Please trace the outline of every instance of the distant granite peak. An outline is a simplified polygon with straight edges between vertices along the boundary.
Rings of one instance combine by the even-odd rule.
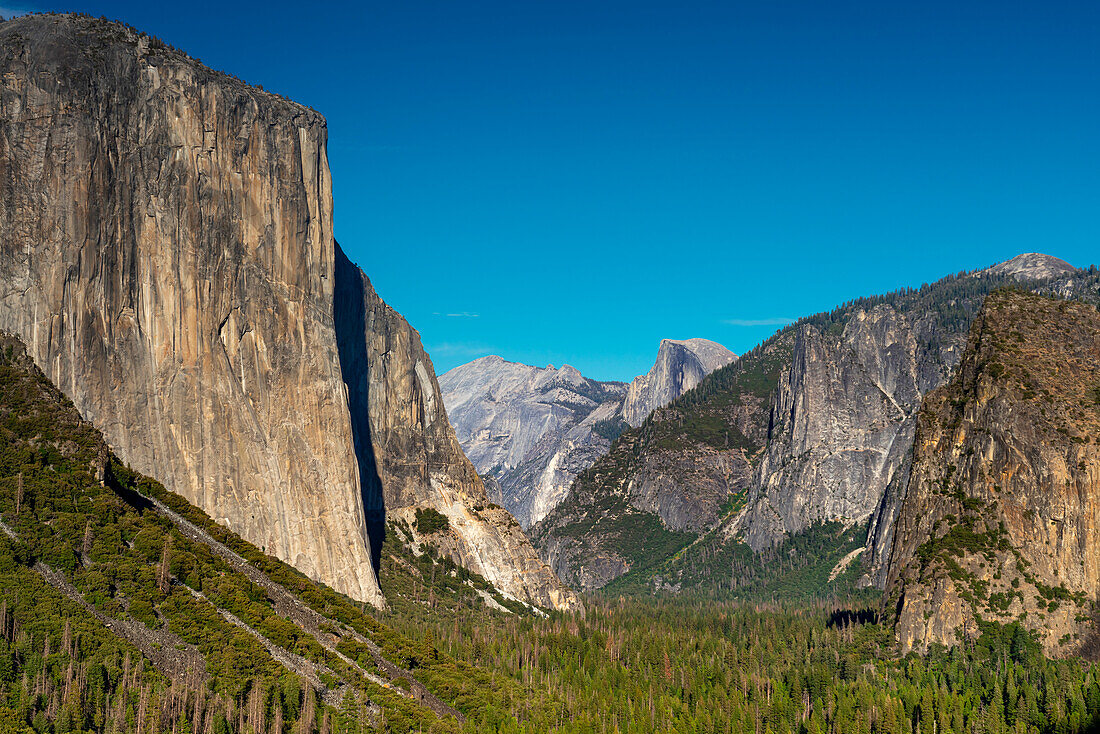
[[[439,378],[445,405],[461,445],[480,473],[493,477],[489,484],[490,498],[508,508],[525,527],[540,518],[561,500],[576,474],[605,452],[610,444],[608,436],[594,431],[597,423],[616,424],[626,386],[622,383],[592,381],[570,366],[540,368],[494,357],[485,357],[450,370]]]
[[[1056,257],[1041,253],[1023,253],[1011,259],[993,266],[986,271],[991,274],[1012,276],[1017,280],[1037,280],[1057,277],[1074,273],[1078,269],[1067,262]]]
[[[575,477],[602,456],[631,419],[625,417],[627,406],[639,424],[653,408],[662,407],[699,383],[703,376],[737,358],[731,351],[712,341],[697,338],[684,340],[662,340],[653,369],[630,384],[590,380],[570,365],[538,367],[508,361],[493,354],[452,369],[439,379],[447,412],[464,450],[480,473],[489,477],[489,497],[511,511],[525,528],[539,521],[563,499]]]
[[[697,385],[707,374],[735,360],[737,355],[716,342],[699,338],[683,340],[662,340],[654,365],[647,374],[636,378],[631,382],[623,405],[623,418],[630,426],[639,426],[654,409],[666,405]]]

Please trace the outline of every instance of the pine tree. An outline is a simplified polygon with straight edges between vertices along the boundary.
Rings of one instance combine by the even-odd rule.
[[[172,538],[169,533],[165,538],[161,560],[158,568],[157,579],[157,587],[162,595],[167,595],[170,589],[170,557]]]

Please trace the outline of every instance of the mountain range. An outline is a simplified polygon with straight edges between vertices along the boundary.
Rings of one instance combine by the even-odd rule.
[[[859,559],[838,582],[880,588],[885,584],[894,523],[907,485],[915,427],[923,396],[948,381],[962,357],[969,328],[988,293],[1007,285],[1022,285],[1065,297],[1096,298],[1096,275],[1046,255],[1026,254],[993,268],[949,276],[933,284],[855,301],[827,313],[801,319],[707,378],[669,406],[654,411],[641,426],[624,431],[604,456],[578,477],[562,502],[529,532],[542,554],[566,582],[591,591],[630,573],[613,588],[734,590],[741,587],[754,555],[774,553],[781,545],[835,524],[834,563],[850,553]],[[852,531],[864,540],[848,548]]]
[[[1039,252],[886,294],[863,297],[789,324],[740,357],[707,339],[662,340],[652,369],[628,383],[591,380],[570,366],[537,368],[488,355],[438,377],[416,330],[383,300],[335,240],[326,120],[316,111],[211,69],[162,41],[120,23],[79,14],[37,14],[0,23],[0,732],[361,734],[365,731],[593,731],[1086,731],[1100,722],[1100,680],[1094,669],[1055,658],[1100,659],[1100,273]]]
[[[628,385],[618,382],[601,382],[584,377],[571,366],[540,368],[507,361],[495,355],[478,359],[448,371],[440,379],[444,402],[462,448],[488,482],[490,498],[510,511],[525,529],[540,520],[561,501],[574,478],[608,450],[610,443],[628,426],[637,426],[653,408],[662,406],[694,387],[709,373],[737,358],[722,345],[704,339],[662,340],[653,366],[647,374],[637,377]]]

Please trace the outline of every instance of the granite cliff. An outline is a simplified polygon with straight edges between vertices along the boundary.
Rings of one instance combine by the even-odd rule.
[[[622,409],[623,419],[631,426],[638,427],[654,409],[665,406],[698,384],[707,374],[736,360],[736,355],[718,343],[704,339],[695,338],[686,340],[662,340],[654,365],[647,374],[635,378],[629,385]]]
[[[618,382],[602,382],[586,378],[571,366],[540,368],[502,360],[499,356],[484,357],[448,371],[440,380],[449,416],[465,452],[482,474],[491,478],[499,489],[491,498],[513,513],[525,528],[540,520],[561,501],[573,480],[608,450],[612,441],[631,423],[639,424],[654,407],[663,406],[697,384],[707,374],[737,357],[720,344],[703,339],[680,340],[662,340],[653,368],[628,386]]]
[[[541,553],[567,581],[595,588],[630,570],[650,579],[652,589],[695,582],[736,589],[746,553],[731,547],[746,544],[756,555],[829,524],[867,529],[864,546],[834,554],[865,585],[884,585],[893,529],[908,476],[916,418],[923,395],[947,381],[959,363],[969,327],[988,292],[1004,284],[1022,282],[1029,287],[1064,297],[1097,299],[1096,272],[1074,270],[1058,259],[1029,253],[996,268],[955,275],[922,287],[861,299],[787,327],[730,366],[718,370],[666,408],[654,411],[641,427],[625,432],[605,456],[577,480],[561,505],[531,531]],[[640,545],[625,542],[612,519],[642,513],[651,541]],[[728,562],[732,565],[708,575],[698,568]],[[657,487],[656,499],[645,488]]]
[[[911,476],[895,527],[887,590],[890,610],[896,612],[896,631],[902,651],[927,649],[933,643],[953,644],[979,633],[979,621],[1019,622],[1038,634],[1047,653],[1064,655],[1080,650],[1093,629],[1089,608],[1100,592],[1100,454],[1095,438],[1100,434],[1100,314],[1095,306],[1015,291],[999,291],[987,297],[983,311],[971,328],[965,357],[950,383],[928,395],[920,412]]]
[[[428,544],[470,570],[485,577],[504,594],[521,601],[555,609],[577,608],[580,602],[539,559],[513,516],[488,500],[482,479],[464,454],[448,420],[440,387],[431,361],[421,345],[419,334],[396,312],[378,297],[367,277],[336,248],[336,336],[347,387],[367,519],[372,534],[372,549],[380,547],[386,521],[400,520],[416,546]],[[417,511],[434,510],[447,518],[447,527],[425,535],[418,532]]]
[[[483,487],[447,428],[441,397],[414,330],[382,303],[341,254],[332,236],[332,200],[324,118],[307,108],[245,84],[125,26],[76,15],[35,15],[0,24],[0,328],[21,335],[35,361],[103,433],[115,452],[138,471],[155,477],[257,546],[357,599],[382,604],[366,512],[423,504],[462,516],[483,500]],[[450,548],[459,562],[475,565],[506,593],[533,604],[566,606],[573,601],[504,514],[454,523]]]

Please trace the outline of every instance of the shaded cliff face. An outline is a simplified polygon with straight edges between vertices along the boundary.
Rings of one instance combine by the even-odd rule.
[[[483,482],[461,448],[449,421],[431,360],[422,348],[420,337],[407,321],[378,297],[368,278],[337,249],[335,321],[357,449],[366,511],[373,536],[382,539],[385,519],[402,520],[418,544],[428,542],[463,566],[487,578],[497,589],[523,602],[556,609],[579,609],[580,601],[542,562],[512,515],[487,499]],[[432,509],[447,517],[448,528],[421,538],[417,530],[416,511]]]
[[[384,513],[430,504],[455,515],[449,553],[520,600],[556,608],[576,603],[504,515],[483,521],[468,517],[485,493],[452,435],[429,361],[409,324],[380,301],[365,277],[340,254],[332,235],[332,203],[324,119],[307,108],[249,87],[121,25],[75,16],[33,16],[0,24],[0,240],[0,328],[21,334],[37,364],[104,434],[115,452],[137,470],[161,481],[261,548],[357,599],[384,604],[375,572]]]
[[[921,409],[911,476],[895,529],[888,584],[888,605],[897,612],[896,630],[902,650],[924,650],[934,642],[953,644],[977,633],[979,620],[1016,621],[1037,632],[1048,654],[1067,654],[1075,651],[1091,628],[1086,611],[1100,591],[1100,445],[1100,314],[1095,306],[1017,292],[997,292],[988,298],[982,315],[972,326],[965,358],[951,383],[929,395]]]
[[[155,476],[260,547],[356,598],[381,603],[369,555],[350,425],[333,331],[333,260],[331,191],[324,120],[313,111],[239,83],[115,24],[70,16],[32,16],[0,25],[0,232],[0,327],[21,334],[39,366],[103,432],[117,453],[141,472]]]
[[[654,365],[647,374],[636,378],[631,382],[623,404],[623,419],[631,426],[638,427],[654,409],[667,405],[698,384],[707,375],[737,359],[735,354],[716,342],[696,338],[685,340],[662,340]]]
[[[539,368],[488,356],[452,369],[440,377],[440,384],[450,419],[462,448],[481,474],[494,478],[500,492],[492,499],[511,511],[524,528],[538,521],[559,502],[575,477],[608,449],[611,439],[620,429],[621,402],[627,386],[616,382],[601,383],[584,377],[571,366]]]

